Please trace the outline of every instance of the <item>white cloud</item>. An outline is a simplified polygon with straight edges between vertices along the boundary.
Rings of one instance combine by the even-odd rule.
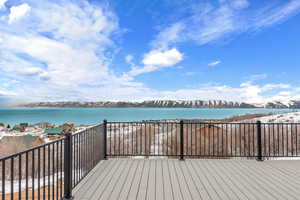
[[[93,94],[92,90],[99,91],[106,87],[141,87],[140,83],[134,82],[132,78],[120,77],[116,76],[113,71],[109,69],[112,55],[114,50],[113,34],[119,31],[118,20],[116,16],[107,7],[100,5],[94,5],[87,2],[78,3],[72,2],[65,2],[61,3],[52,1],[33,1],[29,4],[32,8],[28,17],[24,18],[24,23],[14,23],[13,26],[0,21],[1,25],[0,38],[2,38],[0,45],[1,50],[0,57],[0,72],[2,77],[7,77],[21,82],[23,84],[19,85],[11,83],[5,86],[0,83],[0,90],[12,90],[17,93],[20,97],[28,98],[28,91],[32,100],[49,99],[57,100],[66,98],[69,99],[89,98]],[[20,15],[11,19],[17,20]],[[84,91],[90,91],[89,95]],[[103,94],[98,93],[98,97]],[[12,9],[13,13],[17,10]]]
[[[12,6],[10,9],[10,11],[8,23],[10,24],[16,21],[25,16],[30,12],[31,8],[27,3],[23,3],[23,4],[16,6]]]
[[[245,8],[249,6],[249,4],[248,0],[232,0],[230,3],[233,8],[240,9]]]
[[[181,61],[183,59],[183,55],[176,49],[175,48],[168,50],[164,51],[160,51],[154,50],[144,55],[143,64],[146,65],[150,65],[166,67],[174,65]]]
[[[186,77],[187,76],[192,76],[196,74],[193,72],[185,72]]]
[[[128,74],[131,76],[136,76],[140,74],[145,73],[151,72],[165,67],[170,67],[180,62],[183,58],[183,54],[176,49],[174,47],[173,49],[167,50],[153,50],[148,53],[144,55],[142,62],[144,66],[139,68],[137,67],[133,67],[131,71]]]
[[[30,76],[36,76],[42,73],[44,71],[40,68],[36,67],[29,67],[27,69],[26,67],[23,71],[19,72],[23,75]]]
[[[158,48],[174,46],[179,43],[190,41],[194,41],[197,45],[202,45],[229,38],[230,40],[236,35],[245,32],[249,32],[258,30],[264,27],[270,26],[284,21],[300,11],[300,1],[298,0],[284,1],[278,4],[271,6],[268,4],[257,9],[251,9],[250,2],[243,0],[231,0],[233,1],[220,0],[219,4],[205,3],[202,2],[194,5],[190,12],[179,20],[173,22],[161,29],[154,41],[150,43]]]
[[[133,57],[132,55],[128,55],[125,57],[125,61],[130,64],[132,63]]]
[[[298,11],[298,1],[293,1],[283,8],[270,8],[267,13],[253,11],[251,17],[240,14],[242,10],[248,8],[247,2],[241,0],[220,2],[219,6],[205,5],[199,10],[194,10],[192,14],[163,28],[151,43],[150,51],[144,55],[140,66],[136,66],[133,62],[133,56],[127,55],[124,60],[132,66],[131,71],[120,76],[116,76],[111,66],[111,56],[116,48],[114,37],[120,30],[117,16],[104,5],[93,5],[87,1],[73,2],[46,1],[30,1],[30,7],[27,12],[20,12],[11,19],[11,26],[0,20],[1,29],[0,34],[1,41],[0,66],[1,78],[6,77],[10,80],[0,81],[0,93],[13,95],[28,100],[137,100],[158,98],[163,99],[181,99],[185,97],[189,99],[218,99],[253,102],[260,102],[278,98],[280,99],[300,96],[300,91],[287,84],[268,84],[260,85],[249,82],[243,83],[237,87],[222,85],[200,86],[196,88],[160,91],[148,88],[141,83],[135,81],[135,76],[175,65],[183,60],[183,54],[176,46],[179,42],[194,41],[201,45],[216,41],[229,35],[270,25],[286,19],[292,14]],[[13,23],[21,18],[23,23]],[[274,95],[269,95],[270,91]],[[30,11],[30,15],[26,14]]]
[[[221,64],[221,61],[215,61],[210,63],[207,65],[212,67],[220,64]]]
[[[5,7],[5,3],[9,0],[0,0],[0,10]]]
[[[273,25],[274,24],[282,22],[293,15],[299,12],[300,8],[300,1],[298,0],[292,0],[282,6],[278,7],[272,7],[265,9],[261,11],[255,16],[254,21],[254,25],[252,25],[256,28],[260,28]]]
[[[158,34],[158,35],[151,45],[152,45],[154,49],[165,49],[169,48],[170,45],[179,41],[180,39],[180,32],[184,29],[184,25],[182,23],[178,22],[178,23],[173,24],[169,27],[168,27]]]

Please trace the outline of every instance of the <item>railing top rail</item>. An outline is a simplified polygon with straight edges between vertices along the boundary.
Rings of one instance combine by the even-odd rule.
[[[128,122],[120,121],[107,121],[107,123],[112,124],[180,124],[180,120],[176,121],[132,121]],[[191,122],[183,120],[183,124],[203,124],[208,125],[210,124],[215,125],[234,124],[238,125],[241,124],[250,125],[254,124],[253,125],[257,124],[257,120],[256,122],[210,122],[206,121],[200,122]],[[287,124],[291,124],[300,125],[300,123],[298,122],[274,122],[276,123],[270,122],[261,122],[261,124],[270,125],[276,125]]]
[[[23,154],[33,151],[37,149],[39,149],[50,145],[56,143],[65,139],[65,137],[58,139],[44,144],[33,147],[30,148],[23,151],[8,155],[9,156],[0,157],[0,163],[2,160],[6,160],[11,158],[16,157]],[[72,135],[76,135],[84,132],[89,129],[94,128],[98,126],[100,126],[103,124],[97,124],[99,125],[95,125],[87,128],[83,130],[78,131],[72,134]]]
[[[103,123],[99,124],[90,126],[85,129],[77,131],[72,134],[73,136],[79,134],[80,134],[86,131],[87,130],[98,127],[98,126],[102,126],[104,124]]]
[[[57,140],[56,140],[40,145],[33,147],[30,148],[20,152],[6,156],[5,156],[1,158],[0,157],[0,162],[4,160],[5,160],[16,157],[23,154],[33,151],[37,149],[39,149],[50,145],[58,142],[64,140],[65,137],[62,138]]]

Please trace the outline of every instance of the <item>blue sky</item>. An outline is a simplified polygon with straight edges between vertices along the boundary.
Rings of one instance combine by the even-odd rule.
[[[0,0],[0,102],[59,101],[71,100],[90,101],[113,100],[124,100],[137,101],[153,99],[211,99],[240,101],[252,103],[263,103],[269,101],[287,101],[300,99],[300,27],[300,0],[208,0],[204,1],[188,0],[177,1],[165,0],[157,0],[72,1]]]

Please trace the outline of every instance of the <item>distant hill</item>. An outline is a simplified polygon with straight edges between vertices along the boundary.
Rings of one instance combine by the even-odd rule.
[[[145,108],[149,107],[166,108],[271,108],[282,109],[282,108],[299,109],[300,107],[300,101],[291,101],[288,103],[284,103],[276,101],[277,102],[270,102],[266,104],[262,105],[253,104],[229,101],[219,100],[210,100],[206,101],[202,100],[153,100],[149,101],[136,102],[124,101],[110,101],[88,102],[67,101],[57,102],[41,102],[25,104],[20,106],[29,107],[111,107],[115,108],[122,107],[136,107]]]

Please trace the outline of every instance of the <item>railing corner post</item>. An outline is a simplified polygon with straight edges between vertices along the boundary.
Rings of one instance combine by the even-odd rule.
[[[63,200],[70,200],[74,199],[72,195],[72,133],[69,132],[65,134],[64,147],[64,195],[62,199]]]
[[[104,160],[107,160],[107,121],[105,118],[103,121],[104,135],[104,148],[103,146],[104,150],[103,148],[104,154]]]
[[[183,128],[184,124],[183,120],[180,120],[180,160],[183,161],[184,161],[184,126]]]
[[[257,129],[257,161],[263,161],[262,156],[262,144],[261,129],[261,121],[257,121],[256,123]]]

